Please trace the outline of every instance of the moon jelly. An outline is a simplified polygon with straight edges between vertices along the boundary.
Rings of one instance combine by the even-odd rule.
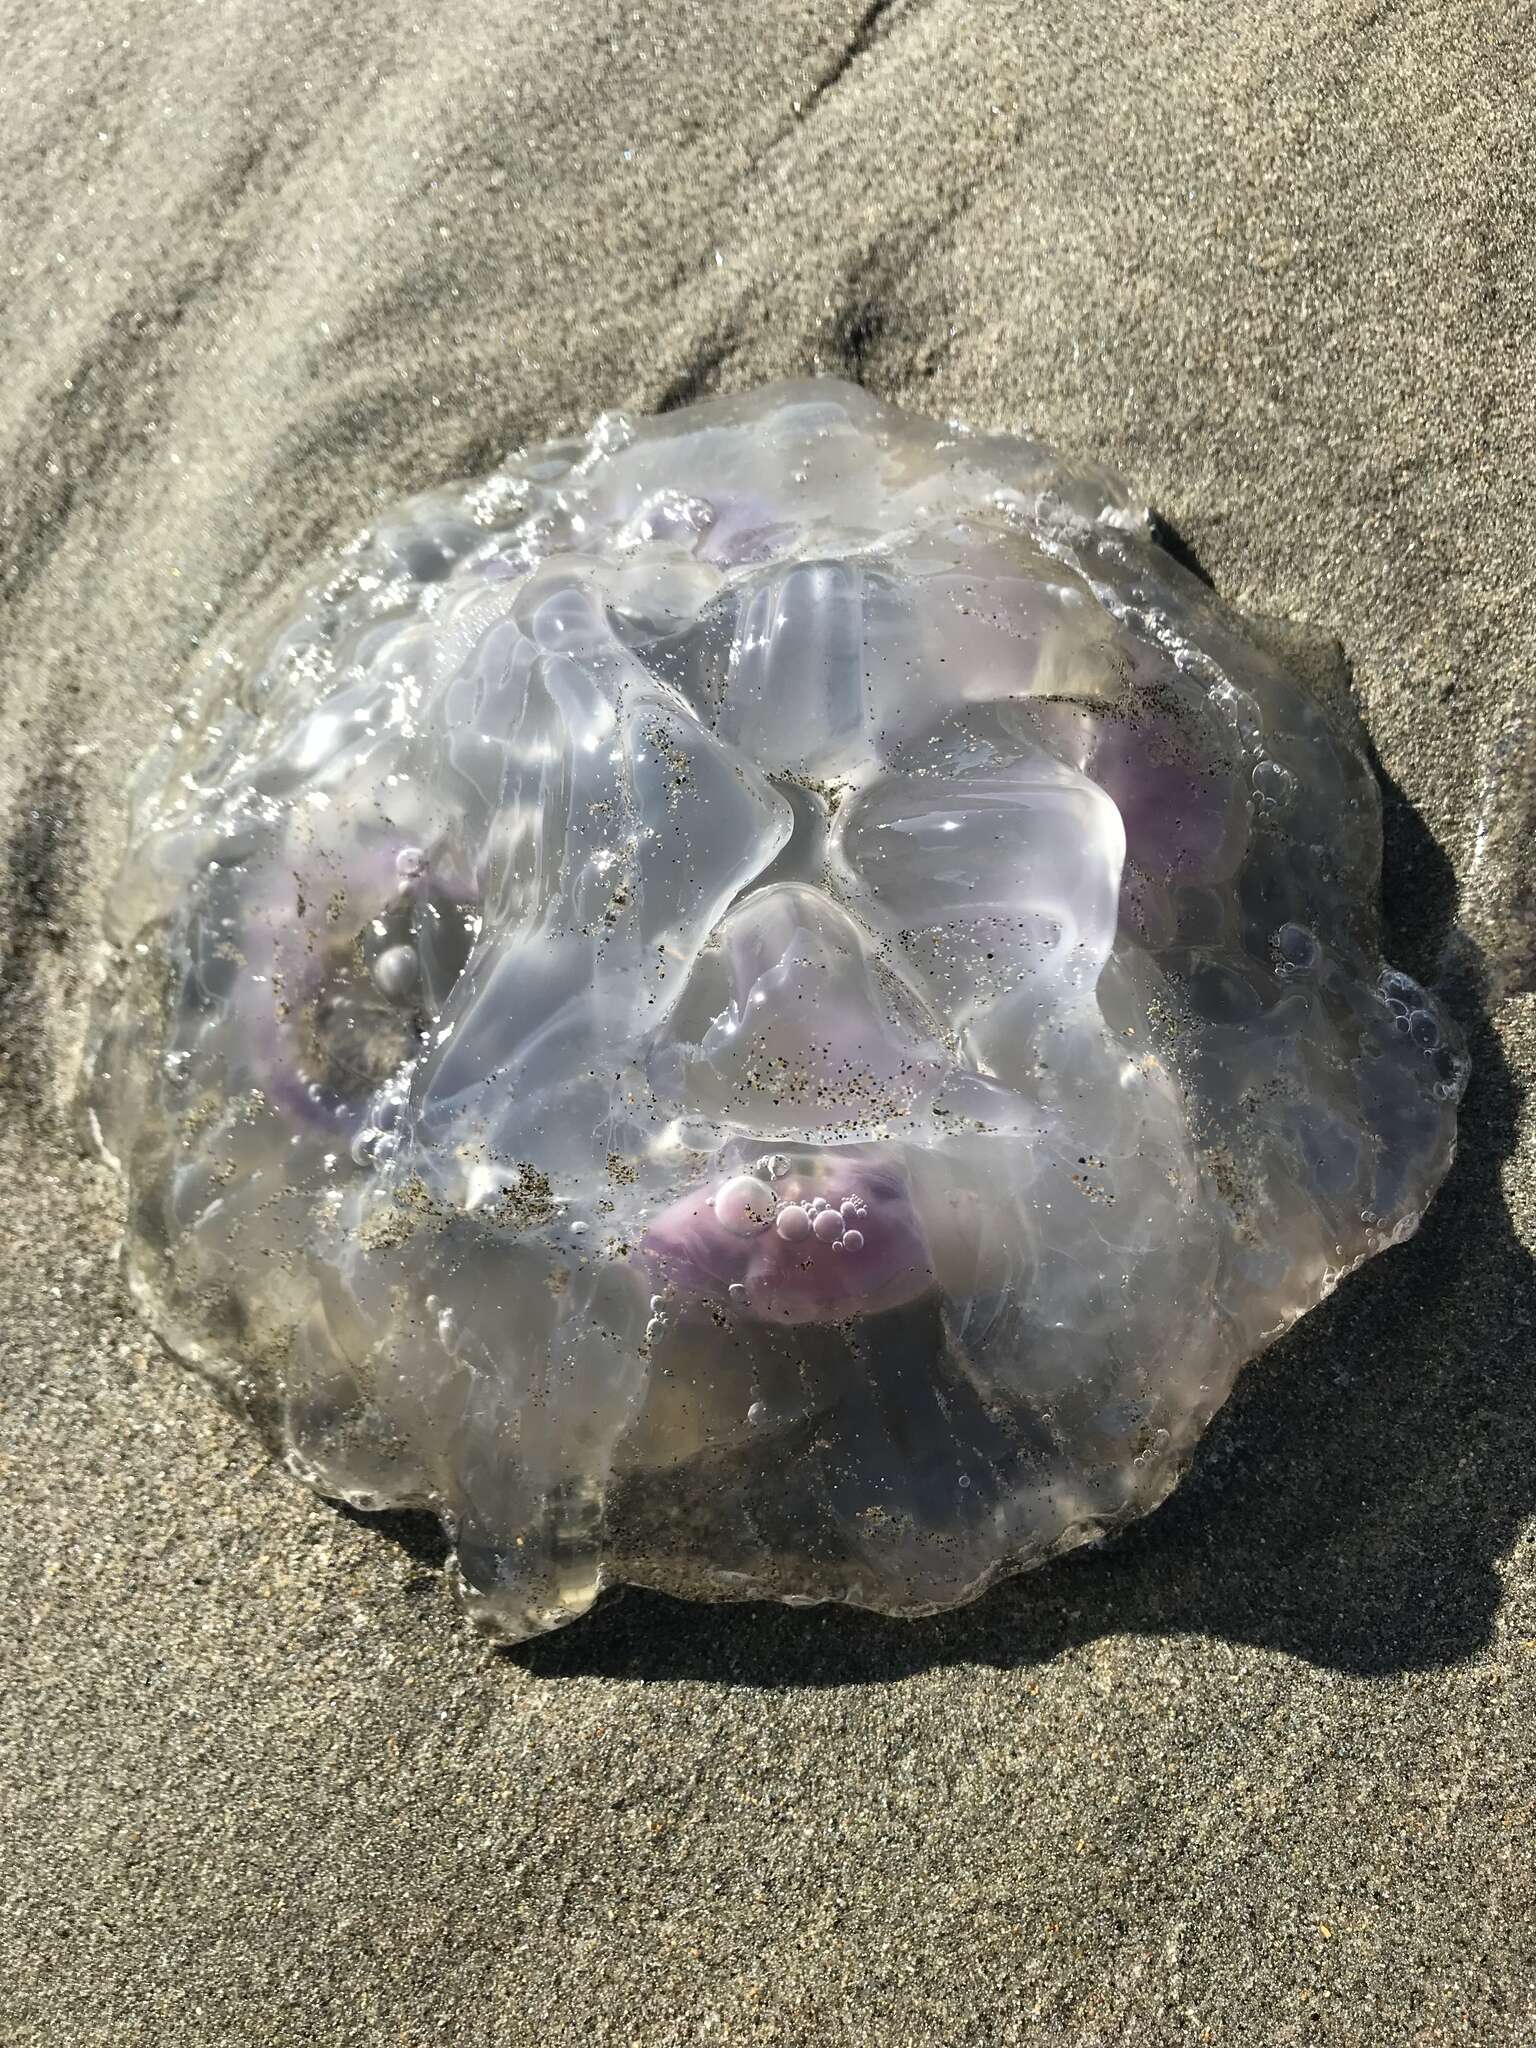
[[[127,1177],[131,1285],[166,1342],[241,1398],[311,1486],[360,1507],[430,1506],[450,1529],[464,1601],[485,1629],[515,1640],[580,1615],[606,1582],[928,1613],[1141,1514],[1164,1497],[1240,1368],[1366,1257],[1408,1236],[1449,1163],[1466,1058],[1436,1000],[1377,957],[1380,797],[1344,696],[1310,686],[1156,543],[1148,515],[1116,478],[1026,440],[921,419],[821,380],[597,426],[386,516],[287,608],[208,661],[136,795],[89,1086],[95,1133]]]

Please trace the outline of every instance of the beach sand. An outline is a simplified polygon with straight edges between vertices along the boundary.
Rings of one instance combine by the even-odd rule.
[[[1403,0],[812,3],[308,5],[294,0],[84,0],[52,12],[6,0],[0,97],[0,657],[4,1118],[0,1125],[0,1461],[5,1487],[0,1659],[0,2042],[24,2044],[798,2044],[1529,2043],[1536,2038],[1536,1557],[1536,996],[1478,989],[1452,922],[1491,932],[1516,898],[1529,834],[1476,835],[1481,790],[1536,675],[1536,75],[1529,10]],[[115,1277],[120,1191],[66,1126],[101,894],[119,843],[124,778],[162,722],[189,653],[385,503],[611,405],[645,409],[820,366],[922,408],[1031,429],[1134,476],[1227,597],[1340,636],[1387,783],[1389,956],[1424,977],[1448,960],[1476,1062],[1457,1167],[1416,1240],[1372,1264],[1249,1372],[1173,1501],[1130,1534],[931,1625],[619,1596],[561,1636],[495,1655],[458,1622],[422,1529],[353,1518],[307,1495],[146,1335]]]

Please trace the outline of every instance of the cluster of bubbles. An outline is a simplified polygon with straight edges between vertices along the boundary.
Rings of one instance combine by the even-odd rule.
[[[764,1159],[756,1172],[733,1175],[722,1183],[713,1196],[712,1209],[722,1228],[734,1236],[751,1238],[772,1227],[787,1244],[804,1244],[809,1240],[853,1254],[863,1250],[865,1239],[861,1226],[868,1218],[868,1205],[854,1193],[829,1198],[821,1194],[781,1198],[771,1181],[788,1175],[791,1163],[781,1154]]]

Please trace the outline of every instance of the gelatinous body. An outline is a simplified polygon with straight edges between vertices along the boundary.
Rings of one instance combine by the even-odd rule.
[[[607,1580],[928,1612],[1144,1511],[1163,1496],[1241,1366],[1365,1257],[1410,1233],[1450,1159],[1465,1058],[1436,1001],[1376,958],[1379,794],[1347,712],[1313,694],[1158,548],[1123,485],[1028,442],[924,422],[829,381],[727,399],[530,452],[488,480],[414,501],[363,540],[281,620],[213,662],[142,786],[110,926],[118,950],[93,1059],[91,1113],[129,1179],[131,1279],[166,1340],[243,1395],[305,1479],[357,1505],[429,1504],[453,1530],[463,1593],[483,1626],[517,1638],[579,1614]]]

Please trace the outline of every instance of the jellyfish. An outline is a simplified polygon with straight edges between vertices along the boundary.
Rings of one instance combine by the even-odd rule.
[[[1450,1162],[1468,1061],[1453,1017],[1379,953],[1380,793],[1345,695],[1288,668],[1282,646],[1180,568],[1127,484],[1026,437],[926,419],[820,378],[595,426],[397,508],[320,570],[305,594],[206,653],[175,722],[138,777],[109,927],[84,1103],[90,1133],[127,1176],[133,1292],[166,1341],[252,1411],[298,1478],[354,1506],[429,1508],[451,1536],[456,1587],[477,1626],[511,1641],[571,1622],[617,1581],[705,1597],[850,1602],[901,1616],[935,1611],[1142,1515],[1166,1495],[1242,1367],[1366,1259],[1408,1239]]]

